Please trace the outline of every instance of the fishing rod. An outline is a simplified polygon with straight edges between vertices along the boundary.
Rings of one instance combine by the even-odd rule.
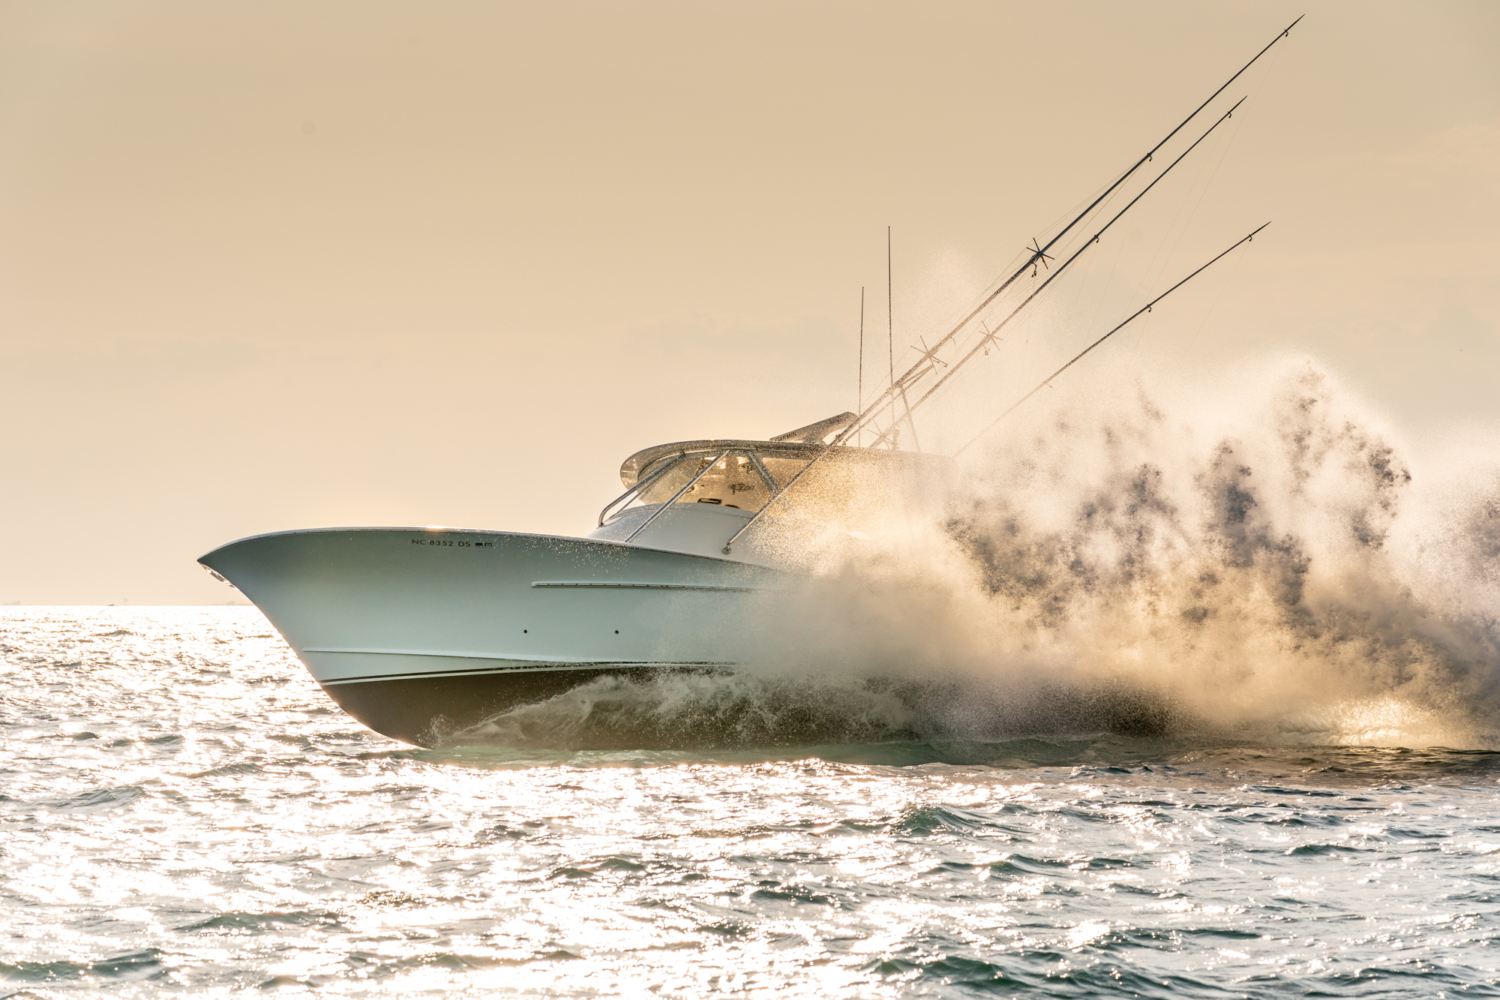
[[[1300,15],[1134,164],[1044,245],[1036,240],[1027,249],[1032,251],[1026,261],[997,288],[983,299],[899,379],[892,379],[889,387],[866,412],[874,412],[885,403],[887,396],[894,396],[898,385],[909,385],[932,370],[931,360],[935,353],[954,339],[1001,294],[1038,262],[1051,259],[1047,252],[1146,163],[1151,162],[1154,155],[1226,89],[1296,26],[1305,15]],[[841,443],[850,434],[847,428],[834,442]],[[861,425],[865,422],[866,413],[861,413]]]
[[[981,350],[994,343],[999,332],[1085,252],[1158,183],[1221,124],[1230,118],[1247,98],[1242,98],[1186,149],[1123,208],[1069,257],[1003,319],[985,334],[966,355],[948,367],[948,371],[914,403],[910,404],[910,409],[915,409],[933,395]],[[881,444],[888,435],[883,433],[876,437],[875,446]]]
[[[1089,353],[1141,315],[1150,312],[1153,306],[1241,245],[1251,242],[1254,236],[1271,224],[1267,222],[1179,281],[1166,291],[1149,302],[1076,355],[1003,412],[971,439],[952,454],[954,458],[969,448],[1005,418]]]
[[[1254,236],[1271,224],[1267,222],[1180,280],[1170,288],[1149,302],[1076,355],[1001,414],[968,442],[954,452],[953,458],[971,446],[1007,416],[1101,344],[1141,315],[1150,312],[1153,307],[1188,282],[1241,245],[1251,242]],[[842,438],[842,434],[833,441],[824,445],[820,453],[807,463],[726,541],[722,551],[726,555],[730,554],[735,541],[763,515],[777,499],[787,494],[796,483],[821,459],[831,452]]]
[[[733,543],[783,497],[816,465],[835,448],[843,444],[854,433],[861,431],[873,415],[890,400],[894,412],[895,395],[944,363],[936,357],[937,351],[952,341],[1002,293],[1025,273],[1026,268],[1033,267],[1037,262],[1052,259],[1046,252],[1051,248],[1116,190],[1170,140],[1237,79],[1295,27],[1306,15],[1300,15],[1161,140],[1044,245],[1034,239],[1029,247],[1032,252],[1025,262],[997,288],[987,296],[932,347],[923,352],[921,359],[898,378],[860,413],[858,418],[825,444],[819,452],[785,484],[775,491],[765,504],[748,519],[726,542],[722,552],[729,555]],[[980,347],[994,341],[994,331],[987,331]],[[1182,160],[1180,155],[1167,170]],[[1140,199],[1138,195],[1131,205]],[[1168,171],[1163,171],[1158,180]],[[1028,302],[1036,296],[1034,292]]]
[[[905,392],[908,380],[914,380],[911,373],[921,368],[917,378],[944,363],[934,357],[937,348],[933,347],[924,354],[927,367],[923,368],[920,362],[897,380],[854,421],[829,442],[783,486],[774,492],[767,502],[726,541],[723,552],[728,555],[734,541],[760,519],[765,512],[792,489],[806,474],[836,447],[840,445],[856,430],[865,426],[871,414],[888,399],[892,408],[892,425],[877,436],[874,445],[878,446],[899,430],[899,423],[895,421],[894,408],[898,392],[902,401],[906,402]],[[1233,114],[1246,98],[1242,98],[1187,148],[1107,223],[1077,250],[1054,272],[976,345],[963,359],[952,366],[942,379],[914,404],[906,404],[907,416],[915,437],[915,427],[910,418],[910,411],[930,396],[952,375],[954,370],[970,360],[980,348],[993,341],[999,330],[1039,295],[1072,263],[1124,215],[1213,131]],[[1169,294],[1188,279],[1184,280],[1164,294]]]

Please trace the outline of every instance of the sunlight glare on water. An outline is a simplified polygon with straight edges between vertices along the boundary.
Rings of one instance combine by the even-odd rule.
[[[1040,991],[1050,996],[1496,995],[1500,830],[1494,805],[1500,755],[1482,752],[1260,746],[1213,740],[1077,737],[986,743],[897,743],[704,752],[543,752],[484,747],[413,750],[365,731],[328,701],[255,609],[5,609],[0,885],[6,919],[0,997],[316,994],[363,996],[962,996]]]

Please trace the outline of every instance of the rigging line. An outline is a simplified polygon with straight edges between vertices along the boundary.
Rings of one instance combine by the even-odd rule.
[[[915,451],[919,453],[922,451],[915,426],[911,414],[911,407],[907,400],[906,389],[903,385],[900,389],[901,398],[906,411],[906,420],[911,431],[913,443],[915,447]]]
[[[1117,189],[1113,194],[1105,190],[1111,185],[1107,182],[1083,197],[1037,231],[1041,233],[1051,232],[1065,221],[1081,211],[1081,207],[1087,203],[1095,210],[1105,210],[1118,194]],[[1005,262],[1001,269],[1001,274],[988,283],[980,293],[982,298],[988,299],[990,291],[1003,292],[1001,285],[1005,274],[1010,273],[1012,268],[1018,271],[1028,267],[1035,268],[1036,248],[1029,243]],[[946,320],[943,325],[947,327],[954,320]],[[960,307],[954,314],[960,313],[964,307]],[[958,325],[962,326],[964,321],[958,321]],[[1085,215],[1088,210],[1083,208]]]
[[[1092,207],[1097,207],[1097,201],[1101,195],[1107,196],[1110,192],[1106,190],[1112,186],[1114,182],[1107,182],[1077,201],[1042,228],[1040,232],[1049,232],[1069,218],[1080,212],[1080,207],[1087,203]],[[1024,252],[1030,251],[1031,247],[1026,247]],[[1027,252],[1027,261],[1031,259]]]
[[[887,390],[890,394],[890,417],[892,433],[899,426],[896,411],[896,397],[893,391],[895,385],[893,351],[893,277],[892,254],[892,230],[889,224],[887,229],[888,285],[888,361],[889,381]]]
[[[1087,324],[1090,329],[1096,325],[1097,313],[1102,310],[1103,302],[1113,275],[1113,267],[1101,288],[1098,281],[1104,272],[1104,263],[1100,262],[1095,266],[1083,269],[1076,276],[1077,285],[1069,292],[1075,310],[1084,310],[1088,301],[1095,301],[1095,314]],[[1130,240],[1130,235],[1139,224],[1138,219],[1132,218],[1123,223],[1118,240],[1112,240],[1114,252],[1113,259],[1116,263],[1124,253]]]
[[[1124,238],[1119,242],[1103,286],[1099,293],[1094,312],[1088,324],[1092,327],[1099,317],[1111,288],[1131,230],[1128,226]]]
[[[994,326],[992,332],[1000,330],[1041,293],[1106,232],[1180,163],[1221,124],[1230,117],[1246,98],[1242,98],[1165,168],[1138,194],[1075,252],[1060,264],[1056,270],[1002,320]],[[974,357],[980,348],[978,344],[961,359],[950,366],[948,371],[913,404],[913,408],[919,406],[940,389],[957,371]]]
[[[1243,120],[1223,133],[1205,152],[1204,160],[1182,194],[1171,220],[1163,231],[1161,239],[1150,260],[1141,273],[1138,291],[1149,298],[1164,281],[1165,271],[1170,267],[1183,238],[1226,156],[1233,137],[1243,125]]]
[[[1191,225],[1205,198],[1234,145],[1243,126],[1243,122],[1228,130],[1220,152],[1216,160],[1214,159],[1211,150],[1207,159],[1213,166],[1204,182],[1197,199],[1178,233],[1171,250],[1163,261],[1163,272],[1174,256],[1187,230]],[[1257,97],[1276,68],[1283,50],[1279,50],[1264,70],[1250,97]],[[1159,272],[1156,280],[1148,280],[1147,287],[1155,286],[1160,277]],[[1151,270],[1149,265],[1145,273],[1149,278]],[[1171,228],[1163,241],[1164,247],[1166,238],[1170,237]],[[1191,198],[1191,188],[1187,197]],[[1173,227],[1177,222],[1174,218]],[[1194,186],[1198,186],[1196,180]]]
[[[1207,171],[1207,177],[1203,180],[1202,187],[1187,216],[1176,236],[1171,249],[1162,261],[1162,272],[1158,272],[1155,278],[1151,278],[1149,266],[1146,273],[1146,286],[1150,295],[1150,289],[1157,286],[1163,273],[1174,257],[1204,200],[1231,148],[1239,126],[1229,131],[1227,139],[1217,161],[1213,163],[1212,169]],[[1162,247],[1171,236],[1170,228],[1163,239]],[[1190,188],[1187,197],[1192,199],[1192,192]],[[1209,161],[1204,164],[1206,169],[1208,165]]]
[[[890,386],[894,387],[895,380],[894,373],[893,350],[893,303],[892,278],[891,227],[888,225],[888,247],[888,355],[889,379]]]
[[[1194,177],[1181,197],[1171,220],[1163,232],[1157,247],[1141,274],[1136,290],[1148,296],[1153,294],[1178,247],[1182,234],[1186,228],[1186,223],[1180,231],[1178,226],[1189,203],[1208,169],[1206,161],[1200,168],[1198,174]],[[1163,257],[1163,251],[1169,241],[1173,242],[1172,250]],[[1160,272],[1155,269],[1158,262],[1163,266]],[[1172,241],[1174,232],[1178,233],[1177,241]]]
[[[1143,314],[1150,312],[1154,305],[1240,246],[1253,240],[1254,236],[1268,226],[1269,222],[1255,230],[1179,281],[1092,343],[1009,407],[964,445],[954,452],[954,458],[975,443],[1015,410],[1080,360],[1121,329]]]
[[[1050,249],[1143,165],[1151,161],[1154,154],[1158,151],[1247,70],[1292,30],[1306,15],[1300,15],[1197,108],[1116,180],[1086,208],[1077,215],[1044,246],[1039,244],[1037,253],[1030,255],[1024,264],[987,296],[946,335],[938,341],[934,349],[939,349],[954,339],[960,331],[1024,273],[1044,253]],[[842,440],[849,433],[847,428],[838,440]]]
[[[865,289],[862,285],[860,301],[859,344],[858,365],[857,410],[862,410],[863,406],[862,399],[863,365],[864,331]]]
[[[1146,294],[1150,296],[1159,285],[1165,271],[1172,261],[1217,175],[1222,167],[1243,123],[1242,122],[1228,130],[1219,144],[1219,152],[1216,160],[1211,148],[1206,154],[1205,162],[1185,193],[1182,203],[1163,235],[1161,242],[1144,272],[1143,281]],[[1159,257],[1163,268],[1153,275],[1153,270]],[[1172,246],[1163,258],[1162,251],[1170,239]],[[1188,208],[1190,202],[1192,206],[1183,220],[1183,211]],[[1197,198],[1192,197],[1196,190]]]
[[[1181,356],[1183,360],[1188,357],[1207,323],[1217,308],[1228,286],[1233,283],[1238,271],[1243,263],[1248,251],[1246,246],[1237,256],[1222,282],[1214,299],[1199,326],[1192,335]]]

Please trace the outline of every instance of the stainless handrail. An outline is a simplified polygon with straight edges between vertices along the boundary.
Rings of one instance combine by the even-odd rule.
[[[768,501],[729,537],[722,549],[723,554],[730,555],[733,544],[749,527],[758,522],[765,512],[779,499],[787,494],[794,485],[815,465],[834,448],[839,438],[834,441],[824,445],[822,450],[802,467],[786,484],[775,491]]]
[[[694,486],[713,468],[727,457],[733,449],[727,449],[709,462],[667,502],[659,507],[649,518],[633,531],[624,541],[630,542],[658,518],[669,507],[676,502]]]
[[[677,466],[687,456],[684,451],[652,474],[642,479],[638,479],[637,483],[628,489],[619,497],[607,504],[600,512],[598,526],[602,528],[612,508],[623,502],[627,502],[633,495],[637,495],[656,483],[669,471]]]
[[[746,449],[744,453],[749,457],[752,463],[765,482],[770,493],[774,494],[779,488],[777,482],[764,465],[758,453],[752,449]]]

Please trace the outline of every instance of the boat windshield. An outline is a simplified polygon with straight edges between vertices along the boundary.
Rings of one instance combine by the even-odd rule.
[[[622,479],[630,489],[600,512],[600,526],[633,509],[666,504],[705,504],[755,513],[825,450],[821,445],[791,442],[709,441],[659,446],[630,457],[622,468]],[[908,480],[922,480],[919,455],[857,448],[837,448],[799,481],[797,508],[818,511],[823,518],[851,517],[857,520],[892,499],[892,491]],[[791,508],[782,505],[768,512],[768,516],[785,516]]]
[[[731,453],[714,461],[715,456],[687,456],[678,460],[638,495],[641,504],[659,504],[669,502],[687,486],[676,502],[713,504],[756,512],[770,500],[771,489],[750,455],[743,453]],[[772,459],[776,464],[789,466],[779,475],[768,468],[768,472],[780,482],[786,482],[805,462],[798,460]]]

